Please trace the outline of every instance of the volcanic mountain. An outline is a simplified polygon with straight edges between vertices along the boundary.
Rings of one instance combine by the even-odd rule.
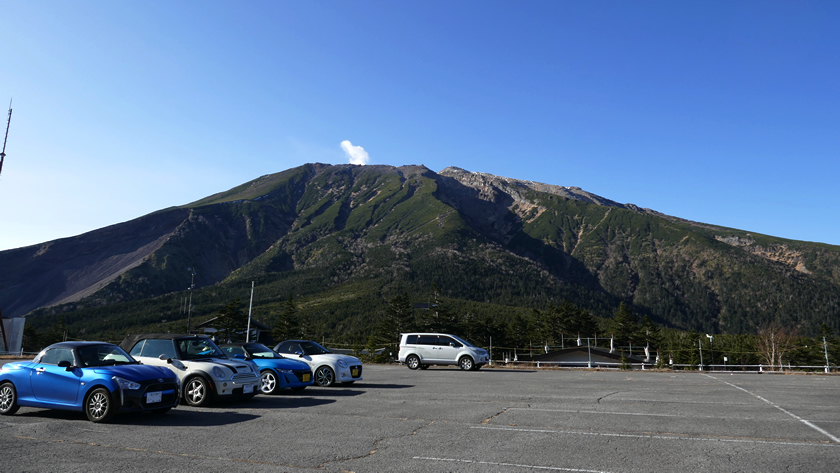
[[[235,297],[248,297],[242,290],[256,280],[259,290],[254,309],[270,312],[291,294],[302,303],[301,308],[322,331],[363,329],[365,319],[397,293],[427,294],[433,284],[447,297],[474,311],[541,307],[564,299],[606,318],[623,301],[657,321],[678,328],[743,334],[770,320],[812,332],[824,322],[837,330],[840,310],[840,247],[785,239],[680,219],[630,204],[621,204],[577,188],[517,180],[450,167],[436,173],[423,166],[371,166],[308,164],[258,179],[187,205],[169,208],[132,220],[73,237],[0,252],[0,308],[4,317],[28,315],[29,324],[61,313],[93,334],[182,319],[184,298],[194,269],[197,303],[194,316],[207,315]]]

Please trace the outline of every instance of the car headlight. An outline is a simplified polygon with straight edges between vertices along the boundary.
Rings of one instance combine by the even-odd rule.
[[[348,366],[346,362],[342,360],[339,360],[338,363],[339,366],[343,368],[347,368]]]
[[[219,367],[214,367],[213,369],[213,373],[217,378],[221,379],[225,379],[225,372]]]
[[[127,390],[135,390],[140,389],[141,385],[139,383],[129,380],[115,376],[112,379],[117,383],[120,389]]]

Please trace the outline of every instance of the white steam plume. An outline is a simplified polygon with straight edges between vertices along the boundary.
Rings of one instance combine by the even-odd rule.
[[[349,140],[345,140],[340,143],[341,147],[344,151],[349,160],[349,163],[351,164],[366,165],[369,161],[369,156],[367,152],[360,146],[353,146]]]

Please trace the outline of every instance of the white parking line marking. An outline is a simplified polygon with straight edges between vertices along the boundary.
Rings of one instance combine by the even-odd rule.
[[[731,420],[735,419],[740,420],[752,420],[751,418],[726,416],[702,416],[688,415],[672,414],[650,413],[616,412],[581,410],[546,409],[534,408],[523,408],[513,407],[508,409],[508,411],[517,410],[566,413],[585,414],[616,415],[623,415],[649,417],[671,417],[696,419],[700,418],[711,419],[724,419]]]
[[[466,460],[460,459],[437,458],[431,457],[420,457],[416,456],[412,459],[419,460],[435,461],[448,462],[465,463],[481,465],[512,467],[547,470],[586,473],[610,473],[602,470],[592,470],[569,468],[547,466],[529,465],[509,463]]]
[[[760,396],[734,384],[727,382],[704,373],[704,376],[711,378],[742,391],[749,394],[770,405],[817,431],[826,436],[836,443],[840,444],[840,439],[812,423],[790,412],[783,408]]]
[[[840,445],[826,442],[804,442],[778,441],[751,439],[738,439],[714,437],[712,438],[698,437],[694,437],[676,434],[672,435],[656,435],[626,434],[595,432],[568,431],[562,430],[514,428],[510,427],[494,427],[472,426],[471,429],[478,429],[508,431],[523,432],[548,433],[613,437],[636,438],[668,440],[684,440],[707,441],[738,443],[763,444],[793,446],[824,447],[840,447]]]

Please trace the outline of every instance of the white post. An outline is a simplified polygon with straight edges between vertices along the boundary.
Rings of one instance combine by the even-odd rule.
[[[824,348],[826,361],[825,372],[828,373],[830,372],[830,366],[828,353],[827,348],[827,343],[825,335],[823,338],[824,344]]]
[[[252,281],[252,285],[250,301],[249,308],[248,320],[246,332],[246,343],[249,343],[250,331],[251,318],[252,310],[253,299],[254,287],[254,281]]]
[[[700,357],[700,364],[699,371],[703,371],[703,365],[702,346],[702,339],[699,339],[698,342]]]

